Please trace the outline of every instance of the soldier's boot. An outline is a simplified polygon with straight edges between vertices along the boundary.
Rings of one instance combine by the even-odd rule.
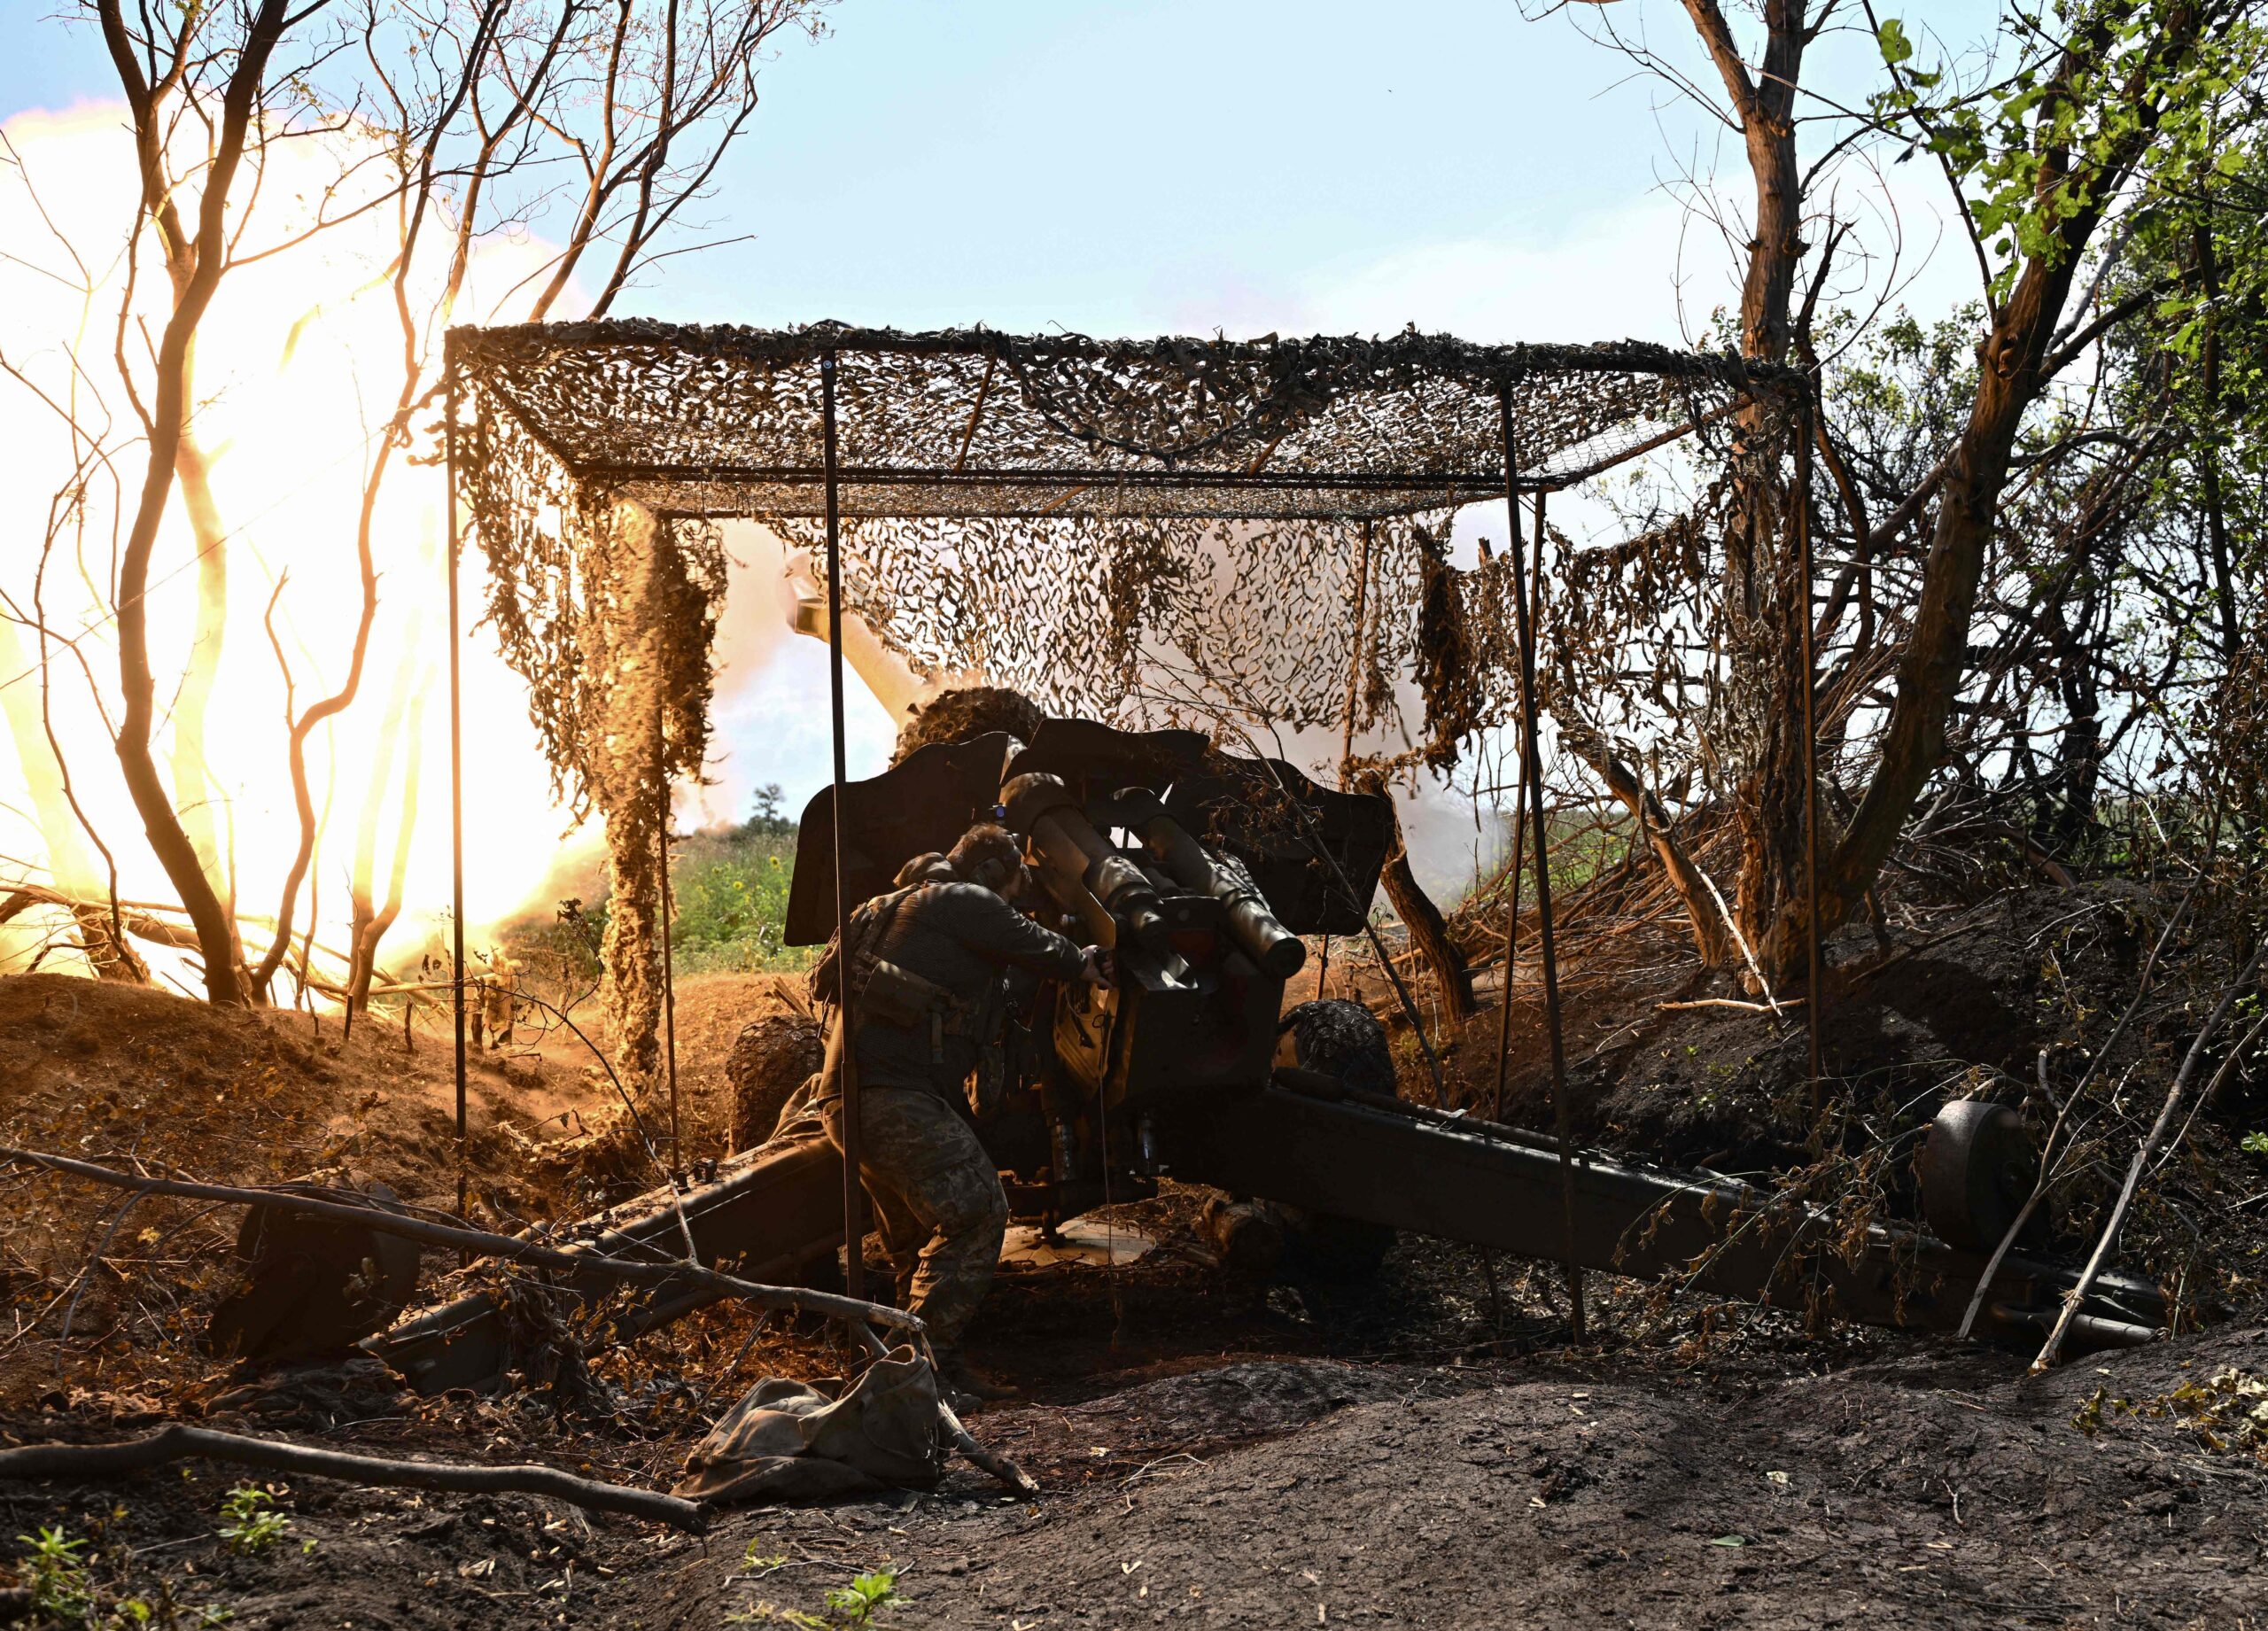
[[[971,1368],[964,1352],[955,1348],[936,1350],[936,1371],[940,1386],[957,1411],[966,1410],[972,1404],[991,1404],[1016,1399],[1022,1395],[1014,1386],[985,1378]]]

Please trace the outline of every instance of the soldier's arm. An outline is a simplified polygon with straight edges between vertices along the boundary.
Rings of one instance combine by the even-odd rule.
[[[1081,977],[1084,959],[1080,946],[1021,915],[992,890],[972,885],[959,891],[952,922],[955,937],[970,950],[992,961],[1022,968],[1045,977],[1068,981]]]

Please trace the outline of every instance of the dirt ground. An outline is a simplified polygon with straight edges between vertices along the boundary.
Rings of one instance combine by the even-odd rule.
[[[699,1627],[796,1621],[860,1573],[894,1568],[903,1601],[875,1623],[928,1627],[1428,1625],[2238,1627],[2256,1623],[2268,1574],[2268,1473],[2253,1459],[2210,1453],[2179,1423],[2112,1411],[2092,1435],[2074,1424],[2098,1393],[2148,1400],[2224,1366],[2268,1366],[2268,1334],[2253,1328],[2088,1362],[2027,1383],[2009,1357],[1889,1343],[1858,1362],[1788,1373],[1777,1357],[1670,1371],[1623,1358],[1551,1352],[1470,1367],[1261,1356],[1138,1381],[1105,1378],[1092,1397],[995,1407],[974,1425],[1043,1479],[1037,1502],[1013,1502],[965,1467],[936,1491],[821,1508],[727,1512],[699,1539],[517,1498],[416,1496],[301,1480],[277,1497],[291,1527],[260,1556],[232,1556],[213,1538],[230,1474],[210,1467],[112,1487],[6,1492],[0,1518],[99,1537],[98,1574],[120,1592],[229,1611],[234,1626]],[[480,1432],[410,1432],[382,1417],[292,1435],[352,1448],[480,1455]]]
[[[827,1597],[867,1570],[899,1571],[877,1626],[1043,1627],[1076,1625],[2242,1626],[2267,1619],[2268,1479],[2242,1379],[2268,1376],[2268,1331],[2244,1310],[2204,1333],[2025,1379],[2016,1356],[1857,1330],[1808,1338],[1787,1320],[1595,1280],[1590,1342],[1571,1347],[1555,1270],[1406,1239],[1374,1281],[1275,1285],[1224,1276],[1191,1226],[1198,1196],[1172,1190],[1117,1214],[1160,1241],[1130,1269],[1006,1270],[970,1345],[976,1361],[1023,1391],[971,1425],[1041,1480],[1040,1499],[1016,1503],[965,1465],[936,1491],[814,1509],[726,1512],[698,1539],[524,1497],[451,1497],[263,1479],[289,1527],[249,1555],[217,1538],[238,1472],[196,1464],[112,1485],[0,1485],[0,1557],[46,1526],[84,1542],[85,1625],[407,1627],[848,1623]],[[843,1361],[814,1330],[777,1332],[725,1386],[746,1319],[712,1309],[596,1366],[612,1392],[600,1416],[564,1416],[547,1394],[414,1399],[373,1363],[251,1386],[196,1349],[200,1315],[225,1282],[232,1218],[150,1200],[128,1219],[72,1185],[11,1179],[0,1258],[15,1334],[0,1334],[0,1441],[113,1439],[172,1417],[381,1455],[545,1462],[650,1487],[672,1482],[706,1420],[763,1370],[822,1378]],[[456,1158],[447,1052],[438,1037],[368,1027],[351,1040],[301,1014],[230,1015],[160,993],[33,975],[0,980],[0,1138],[114,1162],[130,1156],[243,1182],[343,1172],[425,1201],[453,1202]],[[1728,1170],[1762,1156],[1802,1031],[1743,1011],[1663,1010],[1691,981],[1578,1004],[1570,1050],[1588,1130],[1616,1144],[1658,1140]],[[1843,1066],[1956,1080],[1998,1037],[1992,1070],[2018,1066],[2052,1027],[2039,951],[2117,960],[2117,945],[2054,937],[2054,913],[2016,904],[1884,969],[1844,1006]],[[499,1222],[563,1205],[525,1157],[602,1107],[611,1089],[556,1035],[476,1069],[471,1118],[475,1199]],[[679,1035],[689,1140],[711,1138],[723,1108],[722,1057],[755,990],[718,975],[680,989]],[[1515,1003],[1511,1112],[1536,1120],[1535,1006],[1525,987]],[[1494,1011],[1452,1041],[1451,1068],[1468,1095],[1493,1086]],[[103,1270],[77,1277],[107,1229]]]

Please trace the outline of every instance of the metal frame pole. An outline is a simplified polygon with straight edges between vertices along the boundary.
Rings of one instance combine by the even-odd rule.
[[[856,1065],[856,990],[850,970],[850,905],[844,865],[846,854],[844,806],[847,779],[844,712],[842,586],[836,408],[836,353],[830,349],[820,357],[833,779],[833,869],[835,898],[841,1107],[838,1115],[843,1153],[843,1208],[845,1246],[845,1291],[852,1298],[864,1298],[864,1204],[860,1158],[860,1102]]]
[[[672,1173],[683,1171],[685,1165],[682,1151],[674,1015],[672,928],[673,905],[670,869],[671,857],[672,792],[664,762],[659,789],[660,806],[657,839],[659,897],[663,955],[664,1033],[667,1083],[669,1099],[671,1160]],[[663,734],[657,718],[657,737]]]
[[[1516,936],[1526,853],[1527,768],[1524,725],[1519,765],[1516,775],[1515,812],[1504,933],[1505,939],[1500,999],[1500,1026],[1491,1119],[1502,1122],[1508,1072],[1511,996],[1516,964]],[[1515,599],[1527,598],[1529,618],[1535,617],[1539,605],[1519,577],[1519,554],[1516,542],[1511,552]],[[1544,536],[1544,493],[1540,488],[1534,495],[1538,563]],[[1512,528],[1517,532],[1516,507]],[[1540,590],[1540,571],[1534,580]]]
[[[1526,594],[1515,593],[1516,625],[1519,653],[1523,768],[1535,874],[1540,947],[1549,1037],[1555,1137],[1563,1185],[1564,1261],[1571,1307],[1571,1335],[1577,1343],[1586,1340],[1586,1321],[1582,1272],[1576,1251],[1575,1189],[1542,791],[1541,782],[1534,631]],[[1510,542],[1516,586],[1526,585],[1518,490],[1515,430],[1510,384],[1500,384],[1499,400]],[[1542,533],[1539,527],[1536,570],[1540,585]]]
[[[465,1000],[464,876],[460,600],[459,583],[461,538],[458,508],[457,425],[460,388],[454,356],[446,359],[445,447],[447,470],[446,530],[452,865],[453,1003],[454,1034],[454,1080],[457,1149],[457,1215],[468,1216],[469,1173],[467,1030]]]
[[[1339,767],[1338,788],[1343,792],[1346,788],[1358,704],[1368,584],[1371,567],[1373,522],[1367,517],[1361,520],[1355,588],[1355,600],[1347,696],[1342,734],[1342,753]],[[1323,937],[1317,979],[1317,998],[1326,998],[1331,936],[1327,932]],[[1367,913],[1367,903],[1356,903],[1358,912]]]
[[[1807,1018],[1811,1096],[1817,1107],[1822,1075],[1822,1013],[1825,998],[1820,922],[1817,735],[1814,712],[1817,674],[1814,646],[1814,569],[1810,519],[1812,462],[1813,405],[1807,388],[1798,408],[1796,533],[1801,591],[1798,598],[1803,663],[1802,727],[1804,739],[1806,888],[1808,982]]]

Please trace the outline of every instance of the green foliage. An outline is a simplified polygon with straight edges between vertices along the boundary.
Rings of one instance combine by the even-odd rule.
[[[895,1587],[898,1571],[888,1566],[856,1576],[846,1585],[827,1592],[824,1614],[790,1608],[765,1600],[726,1616],[725,1623],[734,1625],[773,1624],[795,1627],[799,1631],[857,1631],[874,1625],[876,1614],[905,1602]],[[747,1566],[773,1568],[787,1561],[784,1557],[758,1557],[756,1542],[750,1542],[744,1561]]]
[[[255,1555],[268,1549],[289,1531],[292,1521],[290,1516],[275,1509],[273,1499],[266,1490],[246,1484],[232,1489],[223,1502],[220,1514],[225,1521],[217,1533],[224,1547],[241,1555]]]
[[[874,1614],[897,1602],[896,1569],[885,1568],[856,1576],[847,1587],[829,1590],[827,1599],[827,1609],[836,1624],[849,1628],[868,1625]]]
[[[25,1583],[31,1592],[35,1611],[68,1624],[85,1624],[92,1618],[97,1604],[96,1593],[87,1579],[83,1539],[69,1539],[61,1528],[41,1527],[36,1536],[20,1534],[16,1538],[28,1549],[21,1563]]]
[[[2026,261],[2056,266],[2084,247],[2093,226],[2137,175],[2154,190],[2172,197],[2215,172],[2223,156],[2217,139],[2219,105],[2259,56],[2256,33],[2248,21],[2227,24],[2207,15],[2235,9],[2168,0],[2131,5],[2112,0],[2059,0],[2039,14],[2010,7],[2001,19],[2002,48],[1989,58],[1968,64],[1923,63],[1918,47],[1897,17],[1880,20],[1876,41],[1890,84],[1869,98],[1871,113],[1884,128],[1909,133],[1915,148],[1935,154],[1961,190],[1988,260],[1994,300],[2006,298]]]
[[[784,832],[764,830],[760,813],[742,827],[693,835],[680,843],[672,872],[673,905],[672,943],[679,969],[689,973],[724,970],[763,971],[802,968],[812,960],[809,950],[783,945],[784,919],[796,856],[793,825]]]

